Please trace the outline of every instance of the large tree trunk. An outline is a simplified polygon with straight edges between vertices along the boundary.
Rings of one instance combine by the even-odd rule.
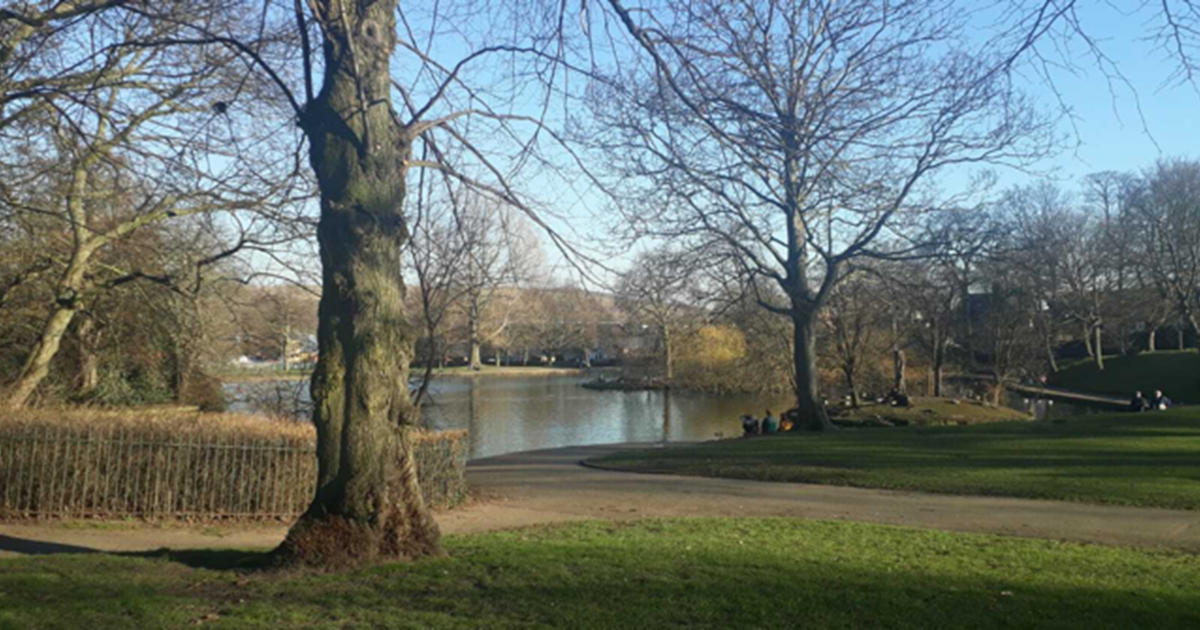
[[[1156,352],[1156,337],[1157,329],[1153,327],[1150,327],[1148,335],[1147,350],[1150,354]]]
[[[390,95],[389,62],[395,43],[395,0],[370,3],[339,3],[346,13],[324,23],[324,81],[320,94],[309,104],[301,123],[310,143],[310,162],[316,174],[322,202],[317,232],[324,275],[318,326],[319,359],[311,384],[317,438],[318,476],[314,501],[289,532],[277,554],[285,561],[330,567],[345,566],[440,553],[439,531],[423,500],[418,482],[411,435],[419,418],[408,393],[408,373],[415,333],[406,317],[400,255],[408,236],[403,214],[406,162],[412,150],[407,131],[393,122]]]
[[[1095,335],[1095,359],[1098,371],[1104,371],[1104,364],[1102,338],[1102,328],[1100,325],[1096,325],[1094,329]]]
[[[815,326],[816,315],[812,310],[793,309],[792,317],[794,332],[794,341],[793,345],[795,372],[794,386],[800,426],[810,430],[828,430],[833,428],[822,400],[819,398]]]
[[[1091,334],[1092,332],[1087,324],[1083,324],[1083,333],[1082,337],[1085,347],[1086,352],[1088,357],[1094,359],[1095,355],[1091,341]]]

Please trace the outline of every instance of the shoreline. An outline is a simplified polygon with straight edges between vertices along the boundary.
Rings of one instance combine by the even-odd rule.
[[[435,369],[431,374],[436,377],[470,378],[481,377],[567,376],[584,376],[597,373],[610,368],[566,368],[523,366],[511,367],[485,367],[478,371],[472,371],[465,367],[441,368]],[[234,374],[217,374],[212,376],[220,382],[230,384],[275,381],[292,381],[307,380],[311,378],[312,372],[296,373],[286,373],[266,372],[264,373]],[[420,377],[424,371],[420,369],[412,369],[409,377]]]
[[[432,371],[432,375],[436,377],[455,377],[459,378],[492,377],[547,376],[584,376],[606,368],[563,368],[534,366],[486,367],[474,372],[466,366],[450,368],[437,368]],[[419,376],[424,370],[415,370],[410,371],[410,375]]]

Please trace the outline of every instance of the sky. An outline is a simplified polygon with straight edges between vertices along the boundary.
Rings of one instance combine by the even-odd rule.
[[[998,178],[992,192],[1046,178],[1057,180],[1066,190],[1077,190],[1086,175],[1105,170],[1133,172],[1151,167],[1157,159],[1175,157],[1200,158],[1200,87],[1173,78],[1179,67],[1178,58],[1148,37],[1154,25],[1162,23],[1154,4],[1129,1],[1080,3],[1077,15],[1084,30],[1108,57],[1108,69],[1099,67],[1086,46],[1076,36],[1065,47],[1057,40],[1045,40],[1039,50],[1049,58],[1072,61],[1050,69],[1051,82],[1026,69],[1020,73],[1021,86],[1051,113],[1062,113],[1059,130],[1063,137],[1062,149],[1022,171],[1000,167],[988,167]],[[935,184],[945,196],[953,196],[970,188],[971,173],[964,170],[937,172]],[[605,238],[599,226],[589,225],[585,214],[578,214],[577,229],[598,239]],[[616,267],[626,266],[638,246],[610,260]],[[594,209],[603,203],[593,199],[580,204]],[[1129,13],[1127,5],[1141,6]],[[571,201],[559,195],[559,203]],[[989,0],[979,0],[981,7]]]
[[[1073,146],[1046,160],[1040,167],[1055,176],[1071,180],[1102,170],[1135,171],[1151,166],[1155,160],[1165,157],[1200,157],[1200,93],[1194,85],[1171,82],[1172,73],[1178,68],[1178,61],[1146,37],[1153,14],[1146,11],[1128,14],[1103,3],[1092,3],[1080,15],[1084,25],[1108,54],[1129,84],[1114,81],[1112,85],[1079,46],[1075,50],[1080,72],[1077,76],[1061,70],[1055,74],[1056,88],[1073,115],[1074,125],[1065,120],[1061,128]],[[1057,99],[1053,90],[1038,81],[1030,80],[1028,90],[1044,102],[1053,105]],[[1026,178],[1017,174],[1003,174],[1004,180],[1018,182]]]
[[[1055,49],[1048,40],[1041,49],[1048,54],[1065,54],[1072,62],[1072,69],[1060,68],[1052,71],[1052,86],[1031,71],[1022,74],[1025,89],[1053,112],[1065,107],[1071,117],[1060,122],[1065,148],[1023,172],[1000,168],[994,169],[999,184],[995,190],[1045,177],[1056,178],[1068,190],[1076,189],[1082,176],[1103,170],[1136,171],[1150,167],[1159,157],[1200,157],[1200,89],[1192,85],[1170,82],[1179,62],[1146,36],[1155,20],[1154,5],[1132,0],[1105,2],[1099,0],[1080,4],[1078,15],[1087,33],[1097,42],[1124,79],[1106,77],[1077,39],[1069,50]],[[598,249],[610,240],[603,220],[606,201],[585,181],[566,182],[558,177],[536,175],[521,177],[523,186],[549,211],[542,218],[582,249],[603,259],[615,268],[625,268],[635,253],[645,245],[608,252]],[[459,36],[457,45],[431,47],[429,52],[449,67],[464,56],[467,50],[488,43]],[[935,174],[937,187],[949,197],[969,187],[970,178],[967,172],[943,172]],[[546,237],[542,238],[547,260],[557,268],[560,280],[572,277],[571,268]],[[484,33],[496,28],[485,11],[465,19],[477,20],[472,31]],[[1125,13],[1115,4],[1143,5],[1136,13]],[[998,0],[962,0],[986,6]],[[513,150],[509,146],[496,146],[497,155]],[[477,76],[473,79],[488,84],[488,76]]]

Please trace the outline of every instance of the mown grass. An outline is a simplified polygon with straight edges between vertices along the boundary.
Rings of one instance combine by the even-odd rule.
[[[1090,361],[1077,362],[1050,377],[1050,385],[1073,390],[1131,398],[1135,391],[1140,390],[1148,400],[1156,389],[1160,389],[1175,402],[1200,404],[1200,354],[1193,350],[1164,351],[1106,358],[1104,371],[1098,371],[1094,362]]]
[[[844,430],[828,434],[793,434],[712,442],[687,447],[620,452],[591,462],[606,468],[631,471],[854,486],[956,494],[1008,496],[1122,505],[1200,509],[1200,409],[1186,408],[1142,414],[1102,414],[1072,418],[1065,423],[1019,422],[946,427]]]
[[[1195,555],[848,523],[768,519],[686,519],[619,524],[594,522],[568,526],[449,538],[448,557],[339,575],[249,573],[228,568],[257,556],[235,552],[193,552],[175,557],[59,556],[0,561],[0,628],[177,628],[195,625],[207,628],[829,628],[1200,628],[1200,559]]]
[[[926,426],[972,424],[990,422],[1026,420],[1032,419],[1030,415],[1013,409],[994,406],[978,401],[928,397],[912,397],[909,407],[895,407],[885,404],[865,403],[856,409],[843,409],[837,415],[837,420],[849,422],[870,422],[875,419],[908,426]]]

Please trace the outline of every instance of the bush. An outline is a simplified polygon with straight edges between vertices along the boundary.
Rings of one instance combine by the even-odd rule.
[[[112,407],[130,407],[165,404],[171,402],[173,398],[171,388],[164,378],[156,372],[137,369],[128,371],[118,368],[101,370],[99,381],[94,389],[77,398],[76,402]]]

